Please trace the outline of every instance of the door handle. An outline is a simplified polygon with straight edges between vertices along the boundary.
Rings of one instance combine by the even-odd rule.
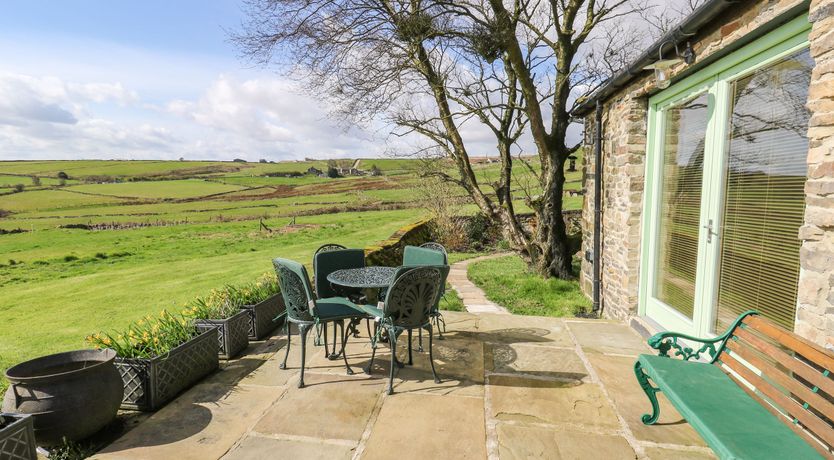
[[[713,235],[718,237],[718,233],[714,231],[715,228],[713,219],[709,219],[707,225],[704,225],[701,227],[707,230],[706,235],[707,239],[707,243],[712,243],[712,239]]]

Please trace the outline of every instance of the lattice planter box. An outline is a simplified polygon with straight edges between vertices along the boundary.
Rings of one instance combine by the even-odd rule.
[[[116,358],[116,365],[122,377],[124,385],[124,396],[120,408],[125,409],[147,411],[153,411],[164,405],[185,389],[188,388],[219,367],[218,350],[218,333],[216,328],[209,328],[190,340],[173,349],[169,353],[151,358]]]
[[[236,356],[248,346],[249,340],[248,334],[249,328],[249,313],[242,309],[240,312],[228,318],[222,320],[206,319],[197,320],[195,323],[196,327],[201,330],[215,329],[218,331],[219,357],[227,360]]]
[[[248,334],[249,340],[260,340],[265,337],[277,327],[283,324],[284,318],[275,319],[278,315],[285,311],[285,305],[281,294],[277,294],[257,304],[253,305],[245,305],[241,308],[248,312],[249,318]]]
[[[37,458],[33,421],[31,416],[19,414],[0,413],[0,459],[7,460],[36,460]]]

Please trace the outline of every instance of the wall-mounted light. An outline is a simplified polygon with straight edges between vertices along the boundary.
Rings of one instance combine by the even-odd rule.
[[[676,57],[667,59],[663,59],[662,52],[664,43],[660,45],[658,52],[658,61],[643,68],[646,70],[653,70],[655,74],[656,86],[660,89],[664,89],[670,87],[671,81],[670,68],[682,62],[689,64],[693,63],[695,59],[695,53],[688,41],[683,55],[679,52],[677,44],[675,44],[675,51]]]

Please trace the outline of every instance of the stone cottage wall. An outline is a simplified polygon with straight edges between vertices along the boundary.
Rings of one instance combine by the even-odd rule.
[[[653,77],[649,75],[637,80],[604,102],[603,181],[601,274],[602,278],[601,293],[604,317],[624,319],[637,314],[639,280],[640,248],[646,141],[648,96],[656,91]],[[674,75],[689,71],[700,62],[715,55],[733,43],[749,36],[763,25],[783,16],[790,9],[802,4],[802,0],[748,0],[699,33],[691,42],[697,58],[693,66],[681,65],[671,70]],[[584,183],[586,192],[583,209],[583,254],[591,254],[593,249],[594,191],[593,141],[594,117],[593,113],[586,117],[586,140],[584,160]],[[815,30],[831,30],[830,17],[834,14],[829,6],[834,0],[818,0],[812,3],[819,12]],[[580,280],[583,291],[590,297],[592,291],[592,265],[588,258],[583,258]],[[830,49],[834,36],[820,36],[818,48]],[[834,126],[834,109],[828,108],[828,118],[818,118],[817,123],[826,122],[826,126]],[[826,240],[808,242],[834,250],[834,242],[829,235]],[[834,176],[834,164],[830,158],[825,166],[828,177]],[[822,326],[817,307],[815,313],[805,312],[804,317],[814,316],[817,326]],[[824,274],[829,272],[822,271],[811,277],[819,285]],[[826,70],[834,83],[834,63]],[[814,134],[830,136],[834,128]],[[828,265],[834,265],[834,252],[829,254]],[[833,216],[826,214],[830,231]],[[829,86],[827,103],[833,103]],[[828,292],[834,279],[828,279]],[[830,155],[834,140],[826,151]],[[829,309],[834,298],[828,298]],[[815,196],[809,195],[809,205]],[[804,286],[807,274],[802,277]],[[816,234],[826,232],[821,228]],[[833,184],[827,182],[830,191]],[[808,304],[821,305],[815,301]],[[828,210],[832,207],[828,200]]]
[[[806,185],[806,201],[805,224],[800,231],[801,240],[799,292],[796,329],[797,333],[821,345],[834,348],[834,0],[818,0],[810,2],[809,19],[812,23],[812,30],[809,37],[811,55],[815,61],[807,106],[812,113],[809,125],[808,181]]]

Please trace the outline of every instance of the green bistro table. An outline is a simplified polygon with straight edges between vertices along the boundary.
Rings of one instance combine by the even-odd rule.
[[[337,270],[331,273],[327,276],[327,280],[332,284],[337,286],[360,289],[371,291],[388,288],[393,282],[393,278],[397,269],[393,267],[372,266],[367,267]]]

